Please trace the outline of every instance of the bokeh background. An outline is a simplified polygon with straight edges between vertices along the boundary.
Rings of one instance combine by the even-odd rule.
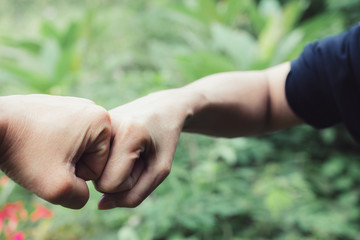
[[[360,2],[356,0],[170,0],[95,0],[91,1],[1,0],[0,7],[0,95],[39,93],[75,96],[89,98],[108,109],[118,106],[154,91],[182,86],[208,74],[225,71],[263,69],[296,58],[307,43],[343,31],[360,20]],[[0,180],[0,239],[73,240],[112,239],[137,240],[164,239],[175,240],[220,239],[255,240],[266,239],[289,240],[349,240],[360,239],[360,172],[359,149],[341,126],[319,131],[303,126],[272,134],[250,138],[225,139],[183,134],[180,139],[171,174],[159,188],[137,208],[97,211],[97,202],[100,196],[89,182],[92,197],[83,209],[75,211],[48,204],[2,176]]]

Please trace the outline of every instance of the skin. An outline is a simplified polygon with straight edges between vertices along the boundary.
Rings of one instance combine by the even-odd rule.
[[[0,97],[0,169],[19,184],[33,192],[42,198],[52,203],[75,209],[83,207],[89,198],[89,191],[85,181],[98,179],[104,168],[108,157],[111,133],[110,117],[107,111],[88,100],[78,98],[41,95],[16,95],[14,96]]]
[[[222,73],[208,76],[182,88],[167,90],[154,93],[109,111],[112,123],[112,143],[109,158],[101,177],[95,181],[96,188],[105,194],[99,202],[98,209],[109,209],[117,207],[136,207],[168,176],[181,131],[225,137],[233,137],[257,135],[301,124],[302,122],[292,111],[287,103],[285,95],[285,81],[290,69],[290,63],[285,63],[278,66],[261,71]]]
[[[275,67],[261,71],[222,73],[208,76],[182,88],[167,90],[154,93],[114,109],[108,112],[87,99],[42,95],[9,96],[0,98],[0,169],[15,181],[49,202],[76,209],[83,207],[89,198],[89,191],[85,181],[93,180],[96,188],[105,194],[99,201],[98,209],[109,209],[117,207],[136,207],[168,176],[181,131],[225,137],[234,137],[255,135],[290,127],[302,123],[293,113],[287,103],[284,89],[286,77],[290,69],[289,62]]]

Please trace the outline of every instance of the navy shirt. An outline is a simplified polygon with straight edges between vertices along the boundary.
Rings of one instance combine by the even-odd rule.
[[[330,37],[320,41],[312,43],[306,46],[299,58],[291,62],[291,69],[287,77],[285,88],[287,100],[290,106],[295,113],[307,123],[317,128],[325,128],[342,122],[356,141],[360,142],[360,25],[355,25],[346,32],[336,36]]]

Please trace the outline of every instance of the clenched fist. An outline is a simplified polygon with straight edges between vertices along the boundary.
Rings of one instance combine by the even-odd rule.
[[[106,110],[90,101],[85,99],[70,97],[64,97],[44,95],[16,95],[12,96],[0,97],[0,166],[1,170],[19,184],[46,200],[52,203],[75,209],[83,207],[89,198],[89,192],[85,180],[97,180],[102,173],[108,157],[111,133],[111,125],[109,116]]]

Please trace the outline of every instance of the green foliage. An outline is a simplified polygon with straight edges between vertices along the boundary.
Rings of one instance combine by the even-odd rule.
[[[0,69],[5,73],[9,74],[9,78],[19,81],[24,84],[32,91],[43,93],[55,93],[60,94],[67,90],[66,88],[71,87],[77,80],[79,70],[80,72],[87,48],[89,37],[92,15],[88,14],[82,21],[70,22],[65,29],[60,29],[52,22],[45,20],[41,23],[39,35],[38,39],[31,40],[23,39],[19,40],[4,36],[1,40],[2,45],[5,46],[5,55],[0,60]]]
[[[33,7],[22,5],[17,1],[0,4],[16,13],[16,6],[21,6],[23,24],[29,28],[22,33],[3,32],[0,45],[0,80],[2,84],[2,94],[11,94],[37,92],[87,97],[108,108],[114,107],[156,90],[180,86],[212,73],[225,71],[262,69],[295,58],[307,43],[342,31],[358,20],[357,1],[329,1],[226,0],[222,1],[206,0],[164,1],[160,0],[83,2],[55,1],[32,1],[39,8],[35,11]],[[185,134],[181,137],[174,161],[171,176],[137,209],[119,209],[103,212],[96,211],[96,202],[100,195],[91,186],[91,200],[83,210],[77,211],[54,207],[55,216],[44,239],[208,239],[280,239],[317,239],[356,239],[360,237],[358,227],[360,222],[359,199],[360,166],[357,147],[341,127],[316,132],[308,127],[300,127],[278,133],[254,138],[218,139]],[[0,22],[0,30],[15,26],[18,15],[4,12],[0,9],[7,21]],[[19,187],[12,191],[11,199],[29,199],[34,198]],[[40,14],[50,10],[57,12],[59,16],[45,20]],[[35,23],[40,27],[38,32],[29,27]],[[8,196],[3,191],[0,195],[0,201]],[[86,10],[91,5],[92,11]]]

